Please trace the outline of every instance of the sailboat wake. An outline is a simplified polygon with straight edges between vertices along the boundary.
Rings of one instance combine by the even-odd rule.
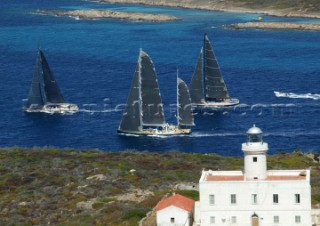
[[[308,99],[319,100],[320,98],[320,94],[316,94],[308,93],[304,94],[288,93],[276,91],[274,91],[275,96],[278,97],[284,97],[298,99],[296,98],[303,99]]]
[[[79,112],[90,113],[88,114],[101,113],[106,113],[117,112],[120,110],[116,109],[112,109],[96,110],[80,109],[79,108]]]
[[[192,137],[198,137],[196,138],[201,137],[220,137],[235,136],[241,136],[244,134],[240,133],[204,133],[198,132],[194,132],[189,136]]]

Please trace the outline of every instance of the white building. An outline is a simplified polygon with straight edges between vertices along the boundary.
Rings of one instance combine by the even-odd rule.
[[[171,196],[162,200],[157,204],[156,209],[156,216],[157,226],[188,226],[192,225],[193,219],[193,215],[194,205],[195,201],[191,199],[184,196],[177,194],[175,194]]]
[[[310,170],[306,169],[298,170],[267,170],[267,158],[268,144],[262,141],[262,131],[258,128],[254,126],[247,131],[248,137],[247,142],[242,144],[242,150],[244,153],[244,171],[203,171],[199,183],[200,201],[195,206],[195,221],[194,225],[209,226],[224,226],[228,225],[239,226],[311,226],[311,199]]]

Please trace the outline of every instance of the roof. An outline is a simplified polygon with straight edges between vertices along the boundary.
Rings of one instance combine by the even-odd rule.
[[[255,126],[255,125],[254,123],[253,127],[250,128],[247,132],[247,134],[253,135],[258,134],[262,134],[263,133],[261,129]]]
[[[205,179],[205,181],[244,181],[245,179],[244,175],[207,175]],[[290,180],[306,180],[306,176],[304,175],[268,175],[266,179],[259,179],[259,181],[273,181]]]
[[[185,210],[189,212],[193,209],[195,201],[191,199],[186,197],[179,194],[175,194],[171,196],[162,200],[158,203],[156,207],[156,211],[159,211],[170,206],[174,206]]]
[[[209,175],[206,177],[206,181],[242,181],[244,180],[244,176],[242,175]]]

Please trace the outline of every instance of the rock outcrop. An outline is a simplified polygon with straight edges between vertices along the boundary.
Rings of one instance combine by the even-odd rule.
[[[239,29],[253,28],[258,29],[278,29],[297,30],[305,30],[320,31],[320,24],[295,23],[279,22],[249,22],[245,23],[240,23],[228,25],[228,27]]]
[[[97,0],[100,2],[110,3],[131,4],[153,5],[158,6],[162,6],[177,7],[194,9],[207,10],[212,10],[233,12],[254,13],[264,14],[268,15],[284,17],[299,17],[316,18],[320,18],[319,3],[306,4],[301,1],[301,3],[297,2],[290,2],[278,1],[276,5],[273,1],[269,1],[241,0],[204,0],[200,1],[196,0],[134,0]]]
[[[67,11],[47,10],[39,10],[38,13],[47,15],[64,16],[73,17],[79,19],[93,19],[110,18],[124,20],[140,21],[161,22],[165,22],[170,21],[179,20],[179,18],[170,15],[158,14],[145,13],[133,12],[123,12],[119,11],[103,10],[77,10]]]

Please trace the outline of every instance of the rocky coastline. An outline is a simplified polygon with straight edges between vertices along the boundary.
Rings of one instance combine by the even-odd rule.
[[[47,15],[51,15],[63,17],[63,16],[76,18],[77,19],[94,19],[109,18],[123,20],[139,21],[156,22],[162,22],[175,21],[180,19],[178,18],[170,15],[158,14],[142,13],[134,12],[125,12],[106,10],[75,10],[69,11],[47,10],[38,10],[37,13]]]
[[[93,1],[103,3],[135,4],[158,6],[176,7],[190,9],[210,10],[219,11],[249,13],[263,14],[272,16],[283,17],[295,17],[316,18],[320,18],[320,11],[316,9],[312,4],[299,6],[293,6],[289,4],[277,5],[275,6],[270,3],[270,5],[263,4],[259,5],[255,2],[251,2],[248,0],[239,1],[235,0],[228,1],[224,0],[199,1],[195,0],[189,0],[185,1],[181,0],[161,0],[157,1],[153,0],[91,0]]]
[[[288,5],[288,7],[283,7],[284,3],[281,7],[264,4],[259,5],[248,0],[239,1],[235,0],[226,1],[224,0],[201,1],[191,0],[161,0],[157,1],[151,0],[94,0],[92,1],[103,3],[108,3],[112,4],[116,3],[125,4],[135,4],[159,6],[184,8],[189,9],[194,9],[218,11],[249,13],[261,14],[280,17],[299,17],[320,19],[320,11],[316,9],[320,7],[314,7],[310,4],[291,6],[293,5]],[[276,22],[264,22],[260,21],[258,22],[253,22],[232,24],[226,26],[231,28],[238,29],[254,28],[257,29],[282,29],[293,30],[316,31],[320,31],[320,24],[312,23],[298,23]]]
[[[179,152],[144,152],[134,151],[108,152],[96,150],[83,150],[44,148],[25,148],[14,147],[0,149],[0,225],[106,225],[110,226],[129,225],[139,225],[139,221],[150,211],[154,208],[159,201],[169,193],[175,192],[196,200],[200,199],[197,187],[202,169],[223,170],[239,170],[243,165],[243,159],[239,157],[226,157],[213,154],[190,154]],[[312,200],[313,207],[319,208],[320,202],[320,178],[319,155],[295,151],[291,153],[283,152],[268,156],[268,169],[296,169],[311,168]],[[148,226],[153,225],[148,219],[141,226]]]
[[[320,23],[318,24],[295,23],[277,22],[248,22],[246,23],[241,23],[233,24],[226,26],[228,27],[236,29],[245,29],[249,28],[260,29],[278,29],[295,30],[314,31],[320,31]]]

